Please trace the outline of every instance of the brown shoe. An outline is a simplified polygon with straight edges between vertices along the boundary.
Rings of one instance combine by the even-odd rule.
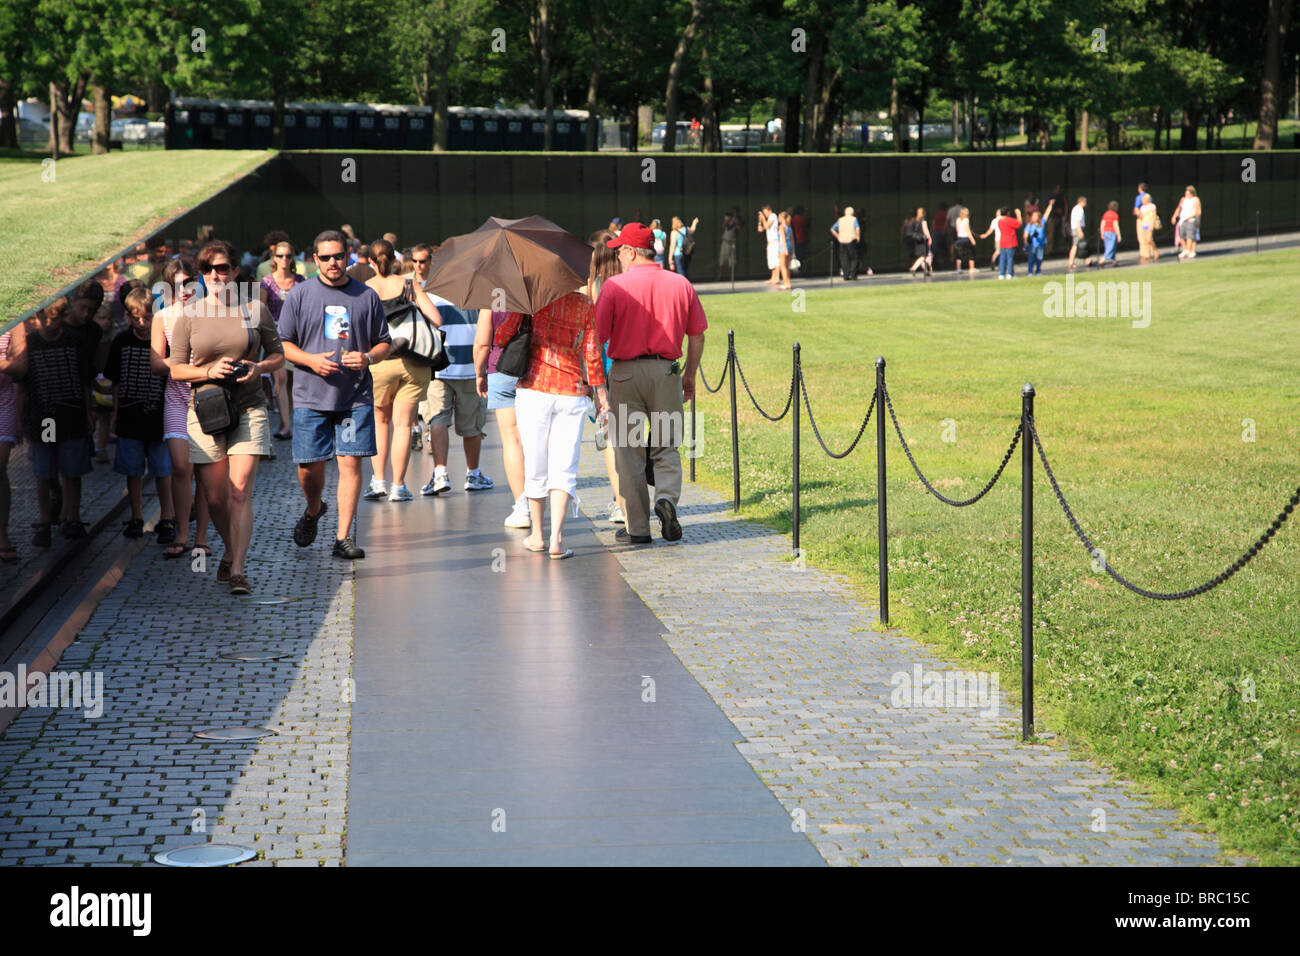
[[[218,583],[226,583],[231,581],[231,572],[232,562],[228,559],[223,558],[218,565],[217,576]]]
[[[229,582],[229,593],[232,595],[246,595],[250,593],[251,588],[247,579],[244,575],[240,574],[230,575]]]

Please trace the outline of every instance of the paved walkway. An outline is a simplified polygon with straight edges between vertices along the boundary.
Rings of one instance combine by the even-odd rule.
[[[1216,863],[1217,841],[1202,831],[1175,825],[1175,812],[1156,808],[1108,774],[1055,748],[1019,743],[1019,716],[999,694],[996,716],[983,716],[976,708],[890,705],[898,674],[966,669],[943,661],[904,635],[873,633],[874,614],[855,600],[848,585],[835,574],[792,564],[788,537],[732,517],[730,500],[686,482],[679,512],[685,538],[670,545],[655,534],[653,547],[618,551],[625,579],[664,624],[662,637],[746,739],[738,748],[790,812],[805,811],[808,835],[830,864],[1089,864],[1186,865]],[[612,547],[614,527],[602,519],[609,490],[602,457],[588,442],[582,459],[584,505],[602,542]]]

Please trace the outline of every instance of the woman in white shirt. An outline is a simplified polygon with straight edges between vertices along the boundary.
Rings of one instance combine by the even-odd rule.
[[[1184,195],[1173,218],[1182,247],[1178,255],[1179,259],[1190,259],[1195,257],[1197,240],[1201,215],[1201,202],[1197,196],[1195,186],[1186,186]]]

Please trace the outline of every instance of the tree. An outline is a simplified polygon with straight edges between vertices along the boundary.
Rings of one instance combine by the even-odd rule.
[[[36,0],[7,0],[0,4],[0,148],[15,148],[19,146],[16,109],[25,71],[31,68],[30,42],[30,26],[35,15]]]
[[[703,0],[689,0],[690,10],[690,17],[678,40],[669,69],[665,94],[665,130],[663,142],[663,152],[668,153],[675,151],[677,121],[682,72],[686,56],[695,38],[706,11]]]
[[[1258,125],[1253,147],[1258,150],[1272,150],[1276,146],[1279,94],[1280,51],[1283,47],[1290,27],[1292,12],[1292,0],[1268,0],[1268,15],[1266,21],[1265,52],[1260,92]]]

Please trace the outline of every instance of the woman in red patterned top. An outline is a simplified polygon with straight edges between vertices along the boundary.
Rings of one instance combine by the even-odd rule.
[[[543,518],[548,494],[551,502],[551,530],[548,555],[553,559],[569,558],[573,552],[563,547],[562,530],[570,500],[575,494],[583,425],[588,409],[589,384],[595,388],[598,413],[609,411],[600,344],[596,339],[593,304],[584,293],[571,292],[532,315],[531,350],[527,372],[518,380],[516,394],[516,417],[524,452],[525,494],[529,501],[532,531],[524,541],[527,550],[539,552],[548,548],[542,541]],[[509,342],[524,317],[519,313],[511,313],[495,332],[494,342],[502,347]]]

